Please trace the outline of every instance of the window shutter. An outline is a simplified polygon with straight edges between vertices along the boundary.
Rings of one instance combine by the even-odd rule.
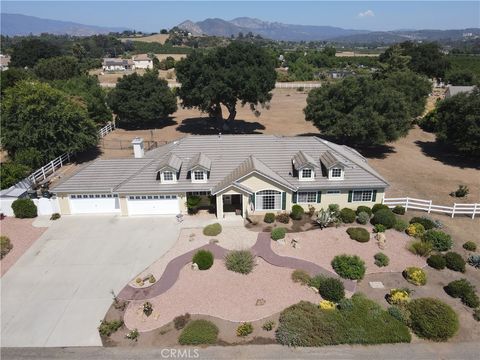
[[[286,192],[282,192],[282,210],[286,210]]]
[[[297,202],[297,192],[293,192],[292,195],[292,203],[296,204]]]
[[[377,190],[373,190],[372,201],[373,202],[377,201],[376,200]]]
[[[320,203],[321,203],[321,196],[322,192],[321,191],[317,191],[317,201],[315,202]]]
[[[353,191],[349,191],[348,196],[348,202],[352,202]]]

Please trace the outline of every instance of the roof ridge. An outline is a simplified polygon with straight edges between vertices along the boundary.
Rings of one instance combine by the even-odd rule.
[[[134,173],[130,176],[126,178],[126,179],[115,186],[114,190],[118,189],[119,187],[129,181],[137,175],[144,169],[155,161],[155,159],[150,159],[150,161],[146,162],[146,164],[144,166],[140,167],[138,171]]]

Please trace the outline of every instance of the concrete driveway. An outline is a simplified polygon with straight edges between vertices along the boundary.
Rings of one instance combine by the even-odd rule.
[[[112,303],[112,290],[118,293],[130,279],[166,252],[177,240],[180,228],[174,217],[139,217],[99,216],[66,216],[54,222],[51,226],[1,279],[1,347],[86,346],[99,346],[101,342],[97,329],[100,321]]]

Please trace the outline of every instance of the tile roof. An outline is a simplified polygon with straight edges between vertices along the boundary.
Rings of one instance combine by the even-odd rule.
[[[302,151],[298,151],[294,156],[293,159],[293,163],[295,170],[299,170],[308,165],[312,166],[313,167],[318,167],[318,165],[315,161],[314,158]]]
[[[165,158],[159,163],[157,170],[158,171],[166,167],[168,167],[178,172],[181,168],[182,164],[182,160],[176,155],[172,153],[167,157]]]
[[[475,87],[476,86],[456,86],[448,85],[447,88],[447,90],[445,94],[445,97],[449,97],[454,96],[460,93],[468,93],[472,92]]]
[[[301,189],[382,188],[388,186],[386,180],[372,168],[358,152],[349,147],[335,144],[317,137],[286,137],[270,135],[231,135],[211,136],[188,136],[145,153],[145,157],[140,159],[98,160],[53,188],[53,192],[72,192],[93,191],[97,188],[114,190],[119,193],[139,193],[162,192],[167,193],[193,191],[217,191],[229,183],[234,183],[242,176],[254,171],[288,188]],[[344,179],[340,181],[332,181],[318,172],[313,181],[300,181],[293,173],[292,159],[301,151],[320,167],[320,156],[328,151],[345,165]],[[200,158],[199,151],[210,160],[209,180],[205,183],[193,183],[187,175],[190,165]],[[161,184],[156,178],[157,169],[166,164],[179,169],[179,177],[177,183]],[[180,167],[179,163],[187,164]]]
[[[331,151],[327,150],[320,155],[320,160],[323,165],[328,169],[335,165],[339,163],[346,165],[342,160]]]
[[[200,152],[201,153],[198,153],[191,159],[189,163],[188,170],[189,171],[196,167],[201,167],[209,171],[211,168],[211,161],[209,157],[208,157],[204,154]]]

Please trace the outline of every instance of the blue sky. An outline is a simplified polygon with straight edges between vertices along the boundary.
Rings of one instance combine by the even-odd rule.
[[[156,32],[163,28],[169,28],[187,19],[198,21],[210,17],[219,17],[227,20],[242,16],[247,16],[269,21],[275,21],[292,24],[319,25],[328,25],[354,29],[381,30],[410,29],[455,29],[471,27],[480,27],[480,1],[359,1],[205,1],[63,1],[5,1],[1,0],[1,11],[7,13],[18,13],[52,19],[78,22],[83,24],[126,27],[138,30]]]

